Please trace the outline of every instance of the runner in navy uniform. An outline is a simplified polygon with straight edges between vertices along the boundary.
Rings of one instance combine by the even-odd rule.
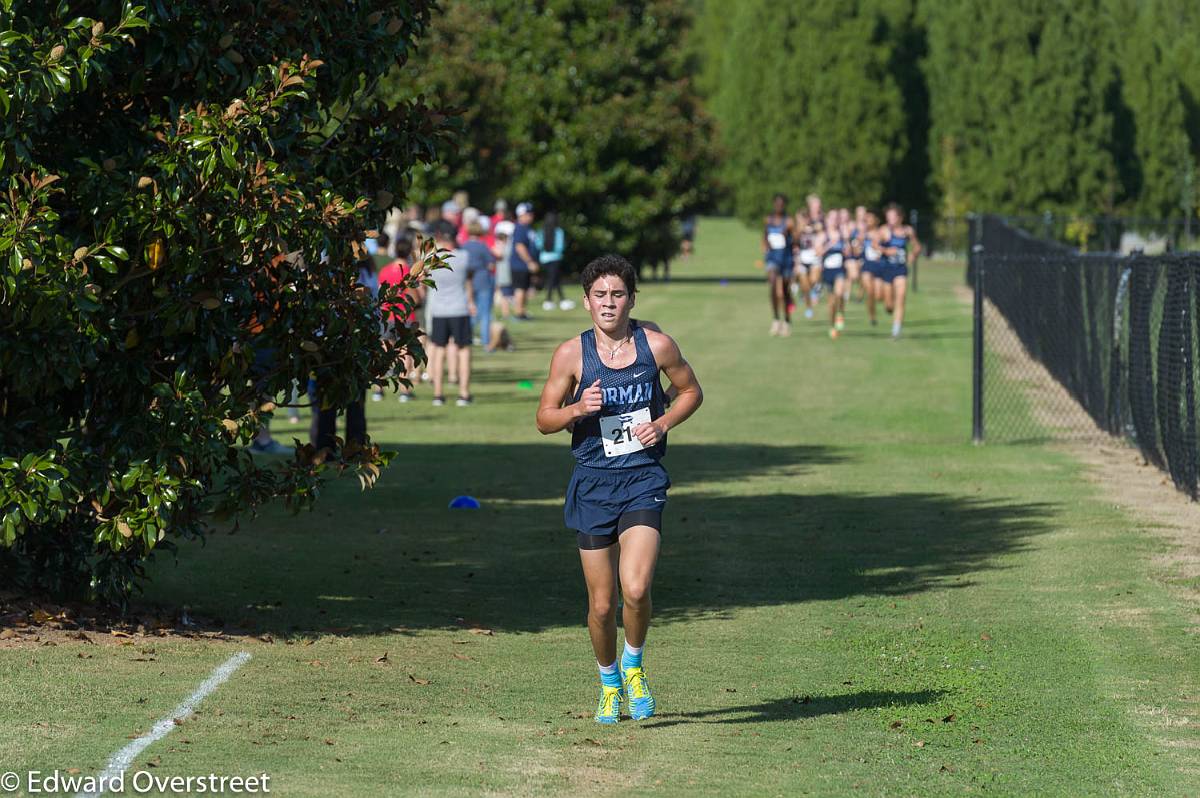
[[[839,223],[839,215],[836,211],[829,214],[825,231],[817,243],[817,250],[821,264],[821,279],[828,289],[831,327],[830,338],[837,339],[844,328],[844,311],[845,307],[844,292],[846,277],[845,261],[848,244],[843,229]]]
[[[877,326],[877,301],[882,299],[884,284],[880,276],[883,265],[878,220],[874,212],[868,212],[863,230],[863,261],[862,282],[869,320],[872,326]]]
[[[786,208],[787,200],[784,194],[776,194],[773,201],[773,212],[765,218],[763,243],[764,263],[768,281],[773,319],[769,334],[784,336],[790,334],[790,318],[788,286],[791,282],[793,267],[793,226]]]
[[[806,199],[807,211],[807,223],[800,231],[801,242],[797,256],[804,269],[804,279],[801,284],[805,294],[805,317],[809,319],[813,318],[815,305],[821,280],[822,265],[816,251],[816,242],[823,234],[825,226],[825,218],[820,197],[815,194],[809,194]]]
[[[884,281],[890,287],[885,293],[888,311],[893,314],[892,335],[893,340],[900,338],[905,311],[907,287],[908,266],[921,251],[921,246],[912,227],[902,223],[902,210],[898,204],[892,203],[886,207],[885,216],[887,224],[881,237],[883,245],[882,249],[886,262],[882,276]]]
[[[593,327],[556,348],[537,412],[537,429],[545,435],[571,428],[575,467],[564,500],[566,526],[575,529],[589,598],[588,628],[601,677],[601,696],[595,720],[613,724],[620,718],[620,704],[628,691],[630,715],[636,720],[654,714],[654,703],[642,665],[642,652],[651,614],[651,586],[659,549],[663,507],[670,482],[660,460],[665,452],[667,431],[687,419],[701,404],[703,391],[673,338],[630,319],[636,290],[636,272],[624,258],[608,254],[590,263],[583,269],[584,305],[592,317]],[[618,583],[621,589],[626,640],[620,663],[616,661],[616,612]],[[677,396],[666,410],[659,372],[665,374]]]

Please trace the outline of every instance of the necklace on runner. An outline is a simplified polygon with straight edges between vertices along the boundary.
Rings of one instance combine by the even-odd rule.
[[[618,351],[627,343],[632,339],[632,334],[625,339],[622,340],[615,348],[609,349],[608,356],[610,361],[614,359]]]

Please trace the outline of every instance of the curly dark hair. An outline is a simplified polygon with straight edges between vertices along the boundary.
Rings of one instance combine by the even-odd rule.
[[[636,293],[636,270],[626,259],[619,255],[613,254],[609,254],[598,257],[586,265],[581,274],[581,283],[585,293],[589,292],[592,285],[600,277],[612,275],[620,278],[631,296]]]

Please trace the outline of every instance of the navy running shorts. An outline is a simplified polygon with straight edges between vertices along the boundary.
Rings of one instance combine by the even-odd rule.
[[[886,283],[892,283],[897,277],[908,277],[908,269],[907,264],[902,264],[886,263],[880,276]]]
[[[845,277],[846,272],[844,267],[832,268],[825,267],[822,271],[821,278],[823,283],[831,287],[834,285],[837,279]]]
[[[786,279],[790,279],[793,273],[793,262],[789,260],[781,262],[768,260],[765,263],[765,268],[767,272],[775,272]]]
[[[645,525],[662,531],[662,511],[665,506],[670,482],[665,468],[658,464],[632,468],[612,469],[576,465],[567,489],[564,504],[564,519],[567,527],[576,530],[580,549],[599,549],[614,545],[622,533],[632,526]]]

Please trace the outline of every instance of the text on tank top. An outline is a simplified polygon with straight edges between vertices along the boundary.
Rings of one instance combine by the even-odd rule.
[[[603,405],[599,413],[577,420],[572,433],[572,453],[579,465],[597,468],[629,468],[655,464],[666,452],[666,437],[651,448],[645,448],[632,432],[637,425],[650,422],[662,416],[665,410],[664,396],[659,379],[659,370],[643,328],[631,319],[631,332],[637,355],[632,363],[622,368],[612,368],[605,365],[596,349],[595,330],[589,329],[581,334],[582,363],[579,384],[572,400],[578,403],[584,390],[599,378]]]

